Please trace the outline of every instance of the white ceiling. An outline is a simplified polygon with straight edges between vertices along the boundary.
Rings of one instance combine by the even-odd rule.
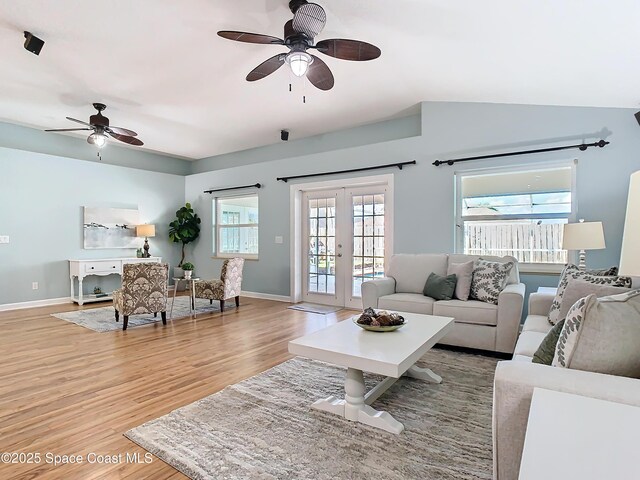
[[[282,37],[283,24],[292,17],[285,0],[113,0],[97,2],[82,0],[0,0],[0,120],[41,128],[72,128],[65,115],[85,120],[93,111],[91,102],[106,102],[112,125],[135,129],[149,150],[195,159],[279,142],[279,130],[289,128],[292,140],[404,115],[420,101],[461,101],[623,107],[640,106],[640,2],[636,0],[484,0],[437,1],[433,0],[315,0],[327,10],[327,26],[317,39],[354,38],[378,45],[383,55],[375,61],[357,63],[323,57],[334,73],[337,85],[328,93],[294,83],[294,93],[288,93],[289,75],[286,67],[260,81],[251,84],[243,80],[250,70],[284,47],[231,42],[215,35],[221,29],[250,31]],[[47,41],[39,57],[23,49],[23,30],[28,30]]]

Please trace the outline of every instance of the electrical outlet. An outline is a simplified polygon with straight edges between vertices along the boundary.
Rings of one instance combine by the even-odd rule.
[[[38,282],[32,282],[32,290],[38,290],[39,287]]]
[[[283,237],[281,236],[276,236],[275,239],[275,243],[278,244],[283,244]]]
[[[0,244],[9,244],[10,242],[10,237],[8,236],[0,236]]]

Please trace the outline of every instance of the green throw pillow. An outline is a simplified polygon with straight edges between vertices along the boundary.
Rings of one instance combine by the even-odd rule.
[[[565,318],[556,323],[554,326],[547,334],[534,354],[532,362],[547,365],[552,365],[557,344],[565,322]]]
[[[441,276],[434,273],[431,273],[428,278],[424,287],[423,294],[437,300],[451,300],[454,294],[457,281],[457,277],[455,273],[447,276]]]

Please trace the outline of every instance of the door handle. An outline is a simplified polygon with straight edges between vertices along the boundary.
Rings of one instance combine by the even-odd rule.
[[[344,256],[340,253],[339,253],[335,256],[340,257]]]

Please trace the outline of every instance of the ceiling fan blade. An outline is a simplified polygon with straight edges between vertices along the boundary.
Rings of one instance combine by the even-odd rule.
[[[66,119],[67,119],[74,122],[90,127],[92,127],[92,125],[86,122],[70,117],[66,117]]]
[[[284,40],[271,36],[267,35],[244,32],[234,31],[219,31],[218,35],[222,37],[230,40],[248,43],[261,44],[277,44],[282,45],[284,44]]]
[[[321,90],[330,90],[334,85],[334,78],[331,71],[324,61],[312,54],[313,62],[309,67],[306,75],[309,81],[316,87]]]
[[[285,54],[279,54],[270,58],[264,62],[259,65],[254,69],[247,75],[246,80],[250,82],[255,81],[262,79],[271,74],[280,68],[284,63]]]
[[[330,39],[318,42],[315,47],[322,53],[339,59],[355,61],[366,61],[378,58],[381,54],[381,50],[377,47],[371,44],[362,41],[343,39]]]
[[[302,5],[297,9],[293,19],[293,28],[296,32],[305,34],[311,38],[315,38],[323,29],[326,23],[326,12],[321,6],[315,3],[307,3]]]
[[[115,139],[120,141],[131,145],[140,146],[145,145],[142,141],[137,138],[131,136],[125,135],[121,135],[113,132],[109,132],[108,134]]]
[[[137,133],[131,130],[120,127],[111,127],[111,126],[104,129],[109,133],[114,133],[122,135],[131,136],[137,136]]]
[[[87,131],[94,130],[91,128],[74,128],[72,129],[47,129],[43,131],[48,132],[61,132],[80,131]]]

